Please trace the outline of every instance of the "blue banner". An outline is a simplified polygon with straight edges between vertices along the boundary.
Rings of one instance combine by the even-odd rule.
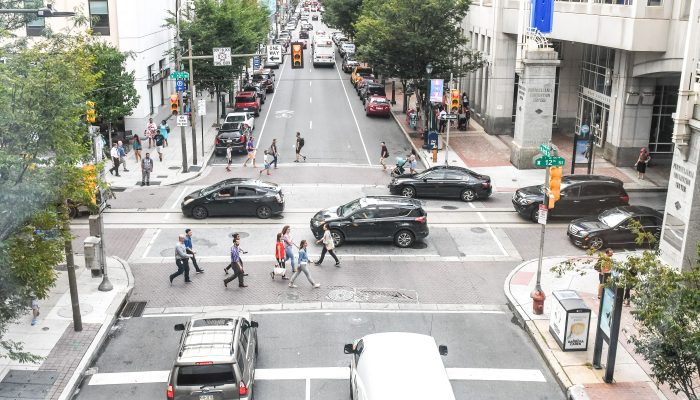
[[[436,102],[441,103],[443,102],[444,84],[444,79],[431,79],[430,84],[430,102]]]
[[[531,26],[538,29],[542,33],[552,33],[554,6],[554,0],[532,0],[532,13]]]

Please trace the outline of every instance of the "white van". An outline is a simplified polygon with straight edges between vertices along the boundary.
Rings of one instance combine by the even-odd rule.
[[[352,355],[350,379],[351,398],[355,400],[384,400],[389,399],[414,400],[456,400],[443,363],[440,356],[448,353],[445,345],[438,346],[432,336],[402,332],[388,332],[367,335],[344,347],[344,352]]]

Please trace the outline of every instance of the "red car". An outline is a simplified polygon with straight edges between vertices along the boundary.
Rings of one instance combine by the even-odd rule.
[[[248,111],[253,112],[256,117],[259,116],[260,109],[260,105],[256,93],[252,92],[240,92],[236,94],[234,107],[234,111]]]
[[[390,115],[390,103],[385,96],[373,96],[366,102],[365,106],[366,116],[375,115],[379,115],[387,117],[391,116]]]

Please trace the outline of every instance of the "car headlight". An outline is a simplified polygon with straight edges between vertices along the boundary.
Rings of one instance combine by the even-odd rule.
[[[533,200],[525,198],[523,198],[519,200],[519,204],[524,205],[528,205],[533,203]]]
[[[315,219],[314,218],[313,223],[312,221],[314,227],[318,227],[322,225],[323,224],[323,220]]]
[[[185,206],[189,204],[195,200],[192,198],[188,198],[190,199],[186,199],[183,201],[183,205],[185,205]]]

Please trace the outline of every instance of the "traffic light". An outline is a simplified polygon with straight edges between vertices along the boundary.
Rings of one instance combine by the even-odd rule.
[[[549,192],[549,203],[548,208],[554,208],[555,204],[560,198],[560,192],[561,182],[563,174],[563,167],[549,167],[549,180],[548,184]]]
[[[291,44],[292,60],[292,69],[303,69],[303,44],[300,42],[294,42]]]
[[[455,89],[451,89],[451,112],[455,114],[459,112],[460,104],[460,97],[459,90]]]
[[[96,119],[95,102],[91,101],[86,101],[87,110],[86,111],[86,121],[90,123],[96,123]]]
[[[179,107],[178,105],[179,99],[177,94],[172,94],[170,97],[170,108],[172,115],[177,115],[179,112]]]

